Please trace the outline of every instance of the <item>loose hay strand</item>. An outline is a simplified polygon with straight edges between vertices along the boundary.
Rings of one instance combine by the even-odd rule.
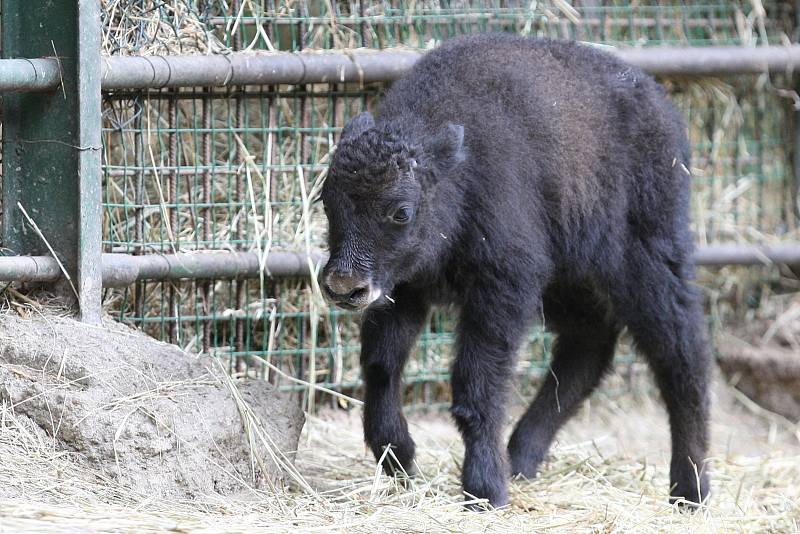
[[[79,298],[78,294],[71,277],[67,270],[43,233],[36,223],[29,215],[21,203],[17,201],[17,206],[38,237],[40,238],[56,262],[61,272],[69,283],[70,286],[76,298]]]

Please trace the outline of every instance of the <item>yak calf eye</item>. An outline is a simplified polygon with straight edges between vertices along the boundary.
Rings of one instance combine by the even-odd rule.
[[[401,206],[392,213],[390,217],[392,221],[397,224],[403,224],[407,223],[410,219],[412,212],[411,208],[406,206]]]

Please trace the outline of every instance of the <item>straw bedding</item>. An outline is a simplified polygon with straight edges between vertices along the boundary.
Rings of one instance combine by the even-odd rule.
[[[10,531],[71,532],[148,532],[152,531],[201,532],[317,532],[497,532],[563,530],[573,532],[698,532],[725,531],[791,532],[800,529],[800,429],[749,404],[726,386],[718,384],[714,406],[713,451],[713,499],[708,507],[692,516],[667,505],[668,463],[668,431],[662,407],[640,388],[615,400],[596,396],[563,432],[539,480],[514,482],[510,508],[483,513],[465,512],[460,505],[458,466],[462,451],[455,429],[442,415],[411,415],[411,428],[419,443],[420,479],[404,484],[379,474],[361,442],[359,412],[325,412],[307,421],[296,464],[308,487],[304,491],[295,484],[277,493],[254,491],[227,497],[213,495],[190,501],[156,499],[136,492],[79,467],[70,454],[53,450],[52,443],[20,428],[14,412],[4,405],[0,419],[0,481],[2,490],[0,528]]]

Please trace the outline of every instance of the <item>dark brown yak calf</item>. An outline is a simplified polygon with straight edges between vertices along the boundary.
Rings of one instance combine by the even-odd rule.
[[[386,471],[413,470],[414,445],[401,410],[401,371],[433,303],[454,303],[460,308],[456,355],[452,370],[453,414],[466,446],[463,468],[463,490],[496,506],[506,504],[508,475],[534,476],[556,433],[609,370],[618,335],[625,326],[653,370],[668,411],[672,438],[671,497],[699,503],[708,495],[707,457],[709,356],[698,295],[693,286],[692,239],[688,229],[690,153],[682,119],[650,76],[597,49],[572,43],[497,35],[455,39],[429,53],[386,93],[376,118],[365,112],[346,124],[321,195],[329,222],[330,257],[321,279],[328,298],[343,308],[363,310],[361,360],[365,385],[364,437],[378,459],[389,445],[399,465],[389,456],[385,461]],[[516,353],[530,324],[539,318],[557,335],[551,369],[535,400],[518,423],[506,450],[500,439],[505,420],[506,390]]]

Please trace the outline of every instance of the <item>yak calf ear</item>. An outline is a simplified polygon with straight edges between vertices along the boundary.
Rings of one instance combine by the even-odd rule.
[[[343,129],[340,140],[344,140],[351,137],[355,137],[375,126],[374,118],[370,112],[363,112],[348,121]]]
[[[464,126],[448,123],[446,127],[431,141],[430,148],[432,156],[434,157],[435,163],[441,170],[446,171],[455,167],[466,158],[463,145],[464,137]]]

